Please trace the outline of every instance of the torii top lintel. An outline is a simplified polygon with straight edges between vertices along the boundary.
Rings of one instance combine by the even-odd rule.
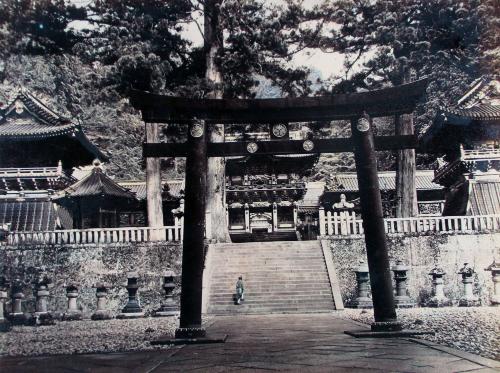
[[[427,78],[403,85],[365,92],[314,97],[283,98],[265,99],[199,99],[168,96],[133,90],[131,94],[131,104],[142,111],[143,121],[151,123],[183,123],[192,121],[194,118],[212,123],[227,124],[314,121],[351,119],[361,116],[365,111],[372,117],[379,117],[411,113],[414,109],[416,104],[425,92],[428,82]]]

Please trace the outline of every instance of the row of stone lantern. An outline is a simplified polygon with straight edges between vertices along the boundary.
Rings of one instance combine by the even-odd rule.
[[[354,271],[356,275],[357,287],[357,297],[352,300],[349,305],[352,308],[373,308],[372,301],[370,296],[369,273],[368,265],[362,261]],[[398,261],[392,268],[396,285],[395,303],[397,308],[405,308],[414,307],[415,303],[408,295],[407,288],[407,273],[409,269],[402,261]],[[450,299],[445,296],[444,289],[444,270],[436,265],[428,274],[432,276],[433,296],[424,304],[428,307],[439,307],[450,306],[452,303]],[[478,306],[480,305],[479,299],[473,294],[473,277],[476,272],[465,262],[464,265],[458,272],[462,277],[463,289],[463,295],[458,301],[458,305],[463,307]],[[495,306],[500,305],[500,264],[495,261],[484,270],[491,271],[494,288],[490,303]]]
[[[31,315],[25,314],[21,308],[25,297],[23,290],[23,282],[19,279],[14,280],[11,287],[11,311],[5,319],[5,305],[9,298],[8,295],[9,283],[4,277],[0,277],[0,331],[6,331],[10,329],[10,325],[54,325],[54,319],[48,308],[48,304],[50,281],[45,277],[35,282],[36,298],[35,312]],[[127,283],[128,301],[116,318],[131,318],[144,317],[144,312],[140,304],[138,295],[139,283],[139,275],[135,272],[128,272],[127,277]],[[173,293],[175,286],[175,273],[167,270],[163,277],[163,288],[165,292],[165,299],[160,308],[152,316],[174,316],[178,314],[178,307],[175,301]],[[111,310],[107,309],[107,298],[110,286],[101,282],[96,284],[97,309],[91,316],[91,320],[105,320],[113,318]],[[79,288],[74,284],[66,285],[67,307],[66,312],[62,315],[61,320],[65,321],[82,320],[82,313],[77,306],[77,299],[79,295]]]

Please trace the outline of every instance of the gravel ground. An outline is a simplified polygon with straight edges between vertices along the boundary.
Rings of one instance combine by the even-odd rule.
[[[93,321],[89,320],[66,322],[58,322],[52,326],[41,326],[37,327],[17,326],[7,333],[0,333],[0,355],[18,356],[22,355],[26,356],[101,352],[111,352],[158,349],[169,347],[152,346],[149,341],[166,335],[173,336],[178,324],[178,317],[161,317],[159,318],[149,318],[122,320]],[[210,322],[211,318],[204,318],[204,324]]]
[[[397,310],[398,317],[407,329],[421,329],[432,330],[436,332],[435,336],[427,335],[418,337],[431,341],[485,357],[500,360],[500,308],[490,307],[479,307],[463,308],[446,307],[444,308],[425,308],[401,309]],[[341,314],[347,318],[367,324],[373,323],[373,310],[366,310],[347,309]]]

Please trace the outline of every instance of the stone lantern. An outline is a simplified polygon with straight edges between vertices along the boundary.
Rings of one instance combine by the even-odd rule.
[[[174,282],[175,278],[175,273],[172,271],[166,271],[164,275],[163,282],[163,288],[165,292],[165,302],[161,305],[160,309],[155,312],[154,316],[174,316],[178,314],[178,308],[176,303],[174,299],[173,292],[176,286]]]
[[[46,276],[42,276],[35,282],[36,298],[36,307],[34,316],[36,325],[54,325],[54,320],[51,314],[48,310],[48,299],[50,295],[49,289],[50,281]]]
[[[117,317],[118,318],[136,318],[143,317],[144,313],[140,305],[139,299],[137,294],[139,287],[138,281],[139,277],[137,272],[127,272],[127,286],[126,286],[128,293],[128,302]]]
[[[462,278],[462,282],[464,286],[464,294],[459,300],[459,306],[463,307],[467,307],[478,306],[480,305],[478,298],[473,294],[473,277],[475,273],[472,267],[469,266],[468,263],[464,263],[464,267],[459,270],[458,274],[461,274]]]
[[[394,278],[396,286],[395,304],[397,308],[409,308],[414,307],[414,303],[412,299],[408,296],[407,291],[407,274],[409,267],[405,265],[402,261],[398,260],[395,266],[391,267],[394,274]]]
[[[370,296],[369,271],[368,265],[364,261],[360,261],[359,265],[354,271],[356,275],[357,287],[357,296],[354,300],[350,302],[349,307],[352,308],[373,308],[372,300]]]
[[[10,322],[14,325],[21,325],[26,324],[27,320],[26,316],[22,310],[22,303],[25,297],[23,289],[23,285],[22,280],[18,278],[13,281],[11,292],[12,300],[12,309],[10,315],[9,313],[9,318]]]
[[[433,294],[432,298],[430,298],[426,304],[427,307],[442,307],[451,305],[451,301],[445,296],[444,291],[444,281],[443,276],[446,274],[443,269],[437,265],[428,273],[432,278],[433,290]]]
[[[110,286],[107,284],[101,282],[96,284],[96,288],[97,306],[96,312],[92,314],[91,319],[94,320],[105,320],[112,319],[113,317],[110,310],[107,309],[107,301],[108,291]]]
[[[0,279],[0,332],[5,332],[10,330],[11,329],[10,324],[4,315],[5,311],[4,307],[6,302],[8,298],[8,289],[9,283],[7,279],[3,276],[1,276]]]
[[[67,311],[63,315],[62,320],[66,321],[82,320],[82,312],[78,309],[77,304],[78,292],[78,288],[75,284],[71,284],[66,287],[66,293],[68,301]]]
[[[494,260],[492,264],[485,269],[486,271],[490,271],[492,276],[493,286],[493,293],[490,300],[492,305],[495,306],[500,306],[500,263],[495,260]]]

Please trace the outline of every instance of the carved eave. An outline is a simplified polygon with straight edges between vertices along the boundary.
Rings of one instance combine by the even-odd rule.
[[[259,202],[268,202],[272,203],[277,202],[287,201],[291,202],[299,200],[305,195],[305,183],[296,183],[292,184],[282,184],[253,185],[231,186],[226,186],[226,198],[229,204],[237,203],[241,204]]]

